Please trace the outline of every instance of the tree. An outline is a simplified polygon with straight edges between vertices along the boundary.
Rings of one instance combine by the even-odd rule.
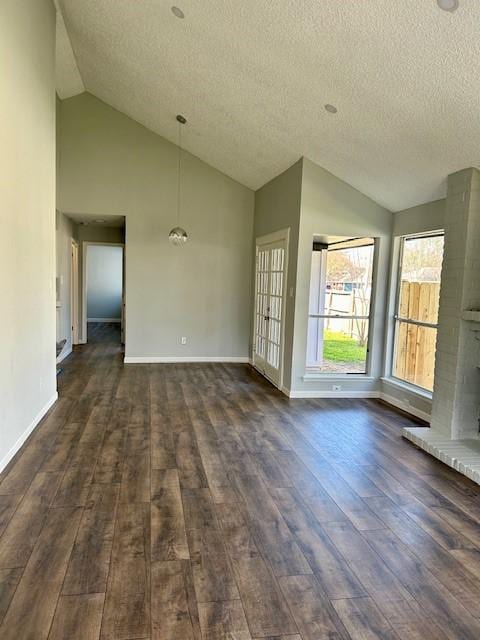
[[[429,275],[429,279],[440,280],[440,272],[442,264],[444,240],[443,236],[435,236],[431,237],[411,238],[405,240],[402,259],[402,276],[406,276],[407,280],[422,280],[422,272]]]
[[[329,252],[327,262],[327,282],[352,282],[356,285],[352,290],[352,315],[361,316],[368,316],[369,310],[373,264],[373,245],[366,245],[355,247]],[[352,333],[354,325],[359,346],[366,346],[368,338],[368,320],[355,317],[352,321]]]
[[[365,270],[365,269],[358,264],[354,264],[351,258],[352,254],[352,249],[344,250],[332,251],[328,253],[327,268],[327,282],[357,282],[361,277]]]

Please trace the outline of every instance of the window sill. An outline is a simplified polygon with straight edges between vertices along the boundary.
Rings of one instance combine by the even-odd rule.
[[[322,380],[329,380],[333,379],[338,380],[363,380],[372,381],[378,379],[366,374],[356,373],[348,374],[342,373],[338,374],[327,372],[307,372],[302,376],[302,380],[305,382],[317,381]]]
[[[381,377],[381,381],[386,384],[402,390],[413,394],[417,396],[431,401],[433,396],[432,392],[428,391],[416,386],[391,377]]]

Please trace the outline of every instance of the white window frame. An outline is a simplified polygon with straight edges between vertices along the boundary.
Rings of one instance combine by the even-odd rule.
[[[364,319],[368,320],[368,331],[366,356],[364,372],[336,372],[322,371],[314,365],[305,365],[305,379],[323,379],[321,378],[349,379],[354,378],[367,379],[371,377],[372,356],[372,352],[376,297],[379,248],[379,238],[372,236],[364,236],[365,239],[370,238],[373,240],[373,260],[372,275],[371,292],[369,312],[369,316],[348,316],[348,319]],[[325,314],[308,314],[307,324],[310,318],[324,318],[329,317]],[[350,239],[346,237],[345,241]],[[346,316],[338,316],[343,318]]]
[[[402,271],[403,253],[406,240],[445,236],[443,228],[434,230],[402,235],[395,239],[397,245],[394,249],[393,259],[394,271],[392,282],[395,291],[392,302],[393,308],[393,312],[391,315],[390,341],[387,335],[387,352],[389,355],[389,359],[387,368],[388,374],[386,381],[409,390],[421,396],[432,398],[432,391],[426,388],[394,375],[395,366],[397,351],[397,335],[398,325],[400,321],[405,323],[423,327],[438,329],[438,323],[431,323],[404,318],[398,315],[400,300],[400,290],[402,278]]]

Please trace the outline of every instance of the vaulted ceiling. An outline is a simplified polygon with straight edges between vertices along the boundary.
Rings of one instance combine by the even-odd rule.
[[[461,0],[457,12],[443,12],[433,0],[58,0],[74,54],[68,53],[68,42],[64,44],[64,85],[58,88],[61,98],[86,90],[174,143],[177,138],[175,115],[182,112],[189,120],[182,143],[191,153],[255,190],[304,155],[393,211],[443,197],[447,174],[480,163],[480,1]],[[170,9],[174,1],[184,11],[185,19],[176,18]],[[323,106],[329,102],[339,110],[336,114],[328,113]]]

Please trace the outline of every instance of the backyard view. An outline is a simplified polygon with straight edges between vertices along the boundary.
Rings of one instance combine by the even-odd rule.
[[[364,373],[366,368],[371,289],[373,269],[374,239],[364,238],[335,242],[313,253],[311,278],[307,365],[322,372],[343,373]]]
[[[403,239],[399,271],[399,286],[396,316],[395,349],[393,368],[393,375],[405,381],[432,391],[433,387],[441,272],[443,256],[444,240],[443,233],[431,236],[410,237]]]
[[[324,344],[323,355],[325,360],[329,360],[333,362],[352,362],[363,364],[366,358],[366,344],[361,345],[357,338],[353,338],[341,332],[336,332],[324,330]]]
[[[317,243],[312,254],[308,335],[307,342],[307,368],[324,373],[365,373],[368,350],[368,335],[374,252],[374,240],[367,238],[354,239],[335,239],[329,243]],[[395,315],[395,345],[392,374],[396,377],[431,391],[433,385],[440,285],[444,238],[442,232],[428,235],[404,237],[401,242],[397,304]]]

